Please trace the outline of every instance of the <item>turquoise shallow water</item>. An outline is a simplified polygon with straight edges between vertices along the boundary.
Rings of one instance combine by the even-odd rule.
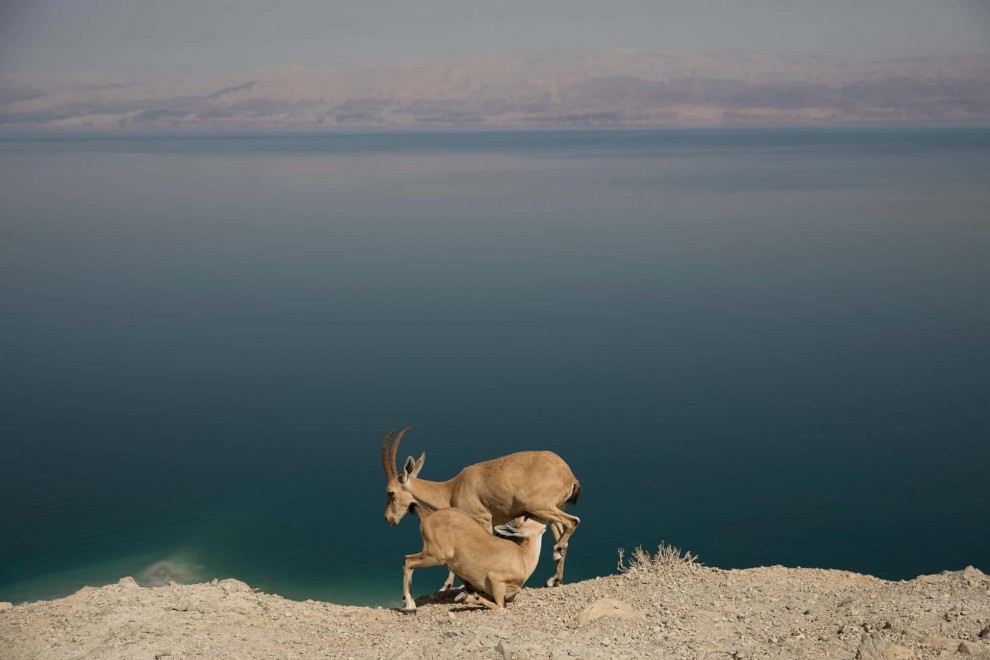
[[[582,482],[579,529],[568,557],[569,580],[614,571],[617,548],[671,541],[722,567],[779,564],[844,568],[897,579],[972,564],[990,571],[990,294],[990,130],[885,130],[616,132],[245,136],[0,137],[0,306],[0,501],[4,502],[0,559],[0,601],[51,597],[133,573],[145,581],[233,576],[288,597],[398,605],[402,555],[421,549],[415,523],[386,528],[378,444],[388,428],[412,424],[402,454],[428,452],[424,478],[449,478],[464,464],[521,449],[550,448],[567,459]],[[416,572],[417,593],[440,585],[443,570]],[[533,581],[541,582],[552,571],[548,552]]]

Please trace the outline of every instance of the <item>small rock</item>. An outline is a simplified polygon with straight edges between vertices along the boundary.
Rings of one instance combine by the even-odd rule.
[[[127,576],[119,579],[117,585],[128,588],[135,588],[139,587],[139,586],[135,579],[131,576]]]
[[[987,624],[977,635],[981,638],[986,638],[990,637],[990,624]],[[2,609],[2,604],[0,604],[0,609]]]
[[[504,640],[503,640],[496,646],[496,650],[501,656],[505,660],[511,660],[512,656],[512,652],[510,646],[506,644]]]
[[[983,572],[971,565],[962,570],[962,577],[970,581],[976,581],[987,576]]]
[[[858,660],[910,660],[916,657],[913,651],[903,646],[887,642],[875,634],[863,635],[863,639],[855,657]]]
[[[251,588],[244,582],[234,579],[223,579],[218,584],[228,592],[239,591],[246,592],[250,592]]]
[[[967,641],[961,641],[956,650],[958,653],[966,655],[980,655],[983,651],[983,647],[978,643]]]
[[[641,619],[645,618],[643,613],[635,609],[631,606],[619,600],[610,598],[603,598],[593,602],[580,613],[577,618],[577,625],[582,626],[592,621],[602,617],[606,617],[626,619]]]
[[[945,638],[936,636],[925,635],[920,638],[919,642],[921,645],[931,648],[943,649],[953,651],[957,650],[960,644],[961,640]]]

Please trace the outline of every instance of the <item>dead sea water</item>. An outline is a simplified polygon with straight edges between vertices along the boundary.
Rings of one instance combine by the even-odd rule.
[[[618,548],[669,540],[724,568],[774,564],[844,568],[896,579],[971,564],[990,571],[990,132],[983,128],[235,136],[5,136],[0,139],[0,347],[0,499],[3,503],[0,601],[52,597],[131,574],[147,583],[229,577],[293,598],[399,605],[402,555],[421,549],[415,519],[388,529],[378,445],[387,428],[413,424],[399,456],[427,451],[424,478],[447,479],[465,464],[522,449],[547,448],[564,456],[582,481],[579,528],[568,556],[568,581],[612,572]],[[416,594],[440,586],[443,569],[416,571]],[[547,548],[534,585],[553,572]]]

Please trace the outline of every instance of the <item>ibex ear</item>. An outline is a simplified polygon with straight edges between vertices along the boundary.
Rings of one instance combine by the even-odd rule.
[[[419,458],[415,462],[414,468],[411,476],[417,477],[424,465],[426,456],[424,451]]]
[[[413,458],[409,456],[404,463],[403,472],[400,478],[401,483],[405,483],[410,478],[415,476],[416,468],[416,463]]]
[[[494,529],[498,536],[509,538],[521,538],[525,536],[511,522],[503,525],[495,526]]]

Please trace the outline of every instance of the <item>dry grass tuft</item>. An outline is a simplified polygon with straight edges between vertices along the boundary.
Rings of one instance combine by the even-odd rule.
[[[677,547],[661,541],[655,554],[651,555],[640,546],[634,548],[628,565],[625,560],[625,551],[622,547],[618,549],[617,569],[622,573],[650,570],[666,569],[683,566],[693,567],[702,565],[697,556],[689,551],[683,551]]]

